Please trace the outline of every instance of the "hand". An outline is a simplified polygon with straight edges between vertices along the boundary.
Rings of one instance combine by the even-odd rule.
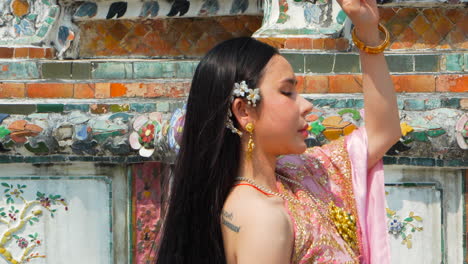
[[[376,0],[337,0],[338,4],[342,7],[343,10],[351,20],[355,26],[358,36],[363,41],[367,39],[372,42],[376,37],[378,40],[378,30],[377,26],[379,22],[379,14],[377,6]]]

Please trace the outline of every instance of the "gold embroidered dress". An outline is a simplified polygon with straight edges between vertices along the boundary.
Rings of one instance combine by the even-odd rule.
[[[353,132],[358,141],[350,142],[346,138],[341,138],[323,146],[311,148],[301,155],[289,155],[280,157],[277,163],[277,171],[278,177],[277,184],[279,192],[301,202],[293,202],[285,200],[285,207],[290,216],[294,229],[294,246],[291,264],[318,263],[389,263],[390,256],[385,223],[383,177],[382,165],[381,160],[372,170],[367,170],[367,138],[364,129]],[[329,207],[330,201],[348,212],[356,222],[356,245],[348,242],[340,235],[335,222],[329,217]],[[350,157],[350,151],[355,157]],[[299,185],[292,181],[300,182]]]

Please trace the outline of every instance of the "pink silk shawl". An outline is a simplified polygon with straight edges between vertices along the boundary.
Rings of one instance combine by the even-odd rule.
[[[355,197],[357,209],[361,227],[361,240],[362,246],[361,251],[363,263],[372,264],[386,264],[390,263],[390,249],[386,224],[387,222],[385,208],[385,199],[384,178],[383,163],[381,159],[373,168],[367,169],[368,146],[367,143],[367,134],[365,128],[361,128],[356,130],[345,138],[346,147],[351,163],[353,189]]]

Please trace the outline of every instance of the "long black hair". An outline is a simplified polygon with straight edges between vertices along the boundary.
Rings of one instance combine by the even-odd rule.
[[[265,67],[272,57],[279,52],[275,48],[249,37],[243,37],[225,41],[217,45],[202,58],[195,72],[189,95],[181,145],[175,166],[167,213],[164,220],[162,235],[156,263],[161,264],[214,263],[226,263],[220,223],[220,215],[225,201],[239,171],[241,148],[240,137],[224,127],[230,105],[230,95],[236,82],[246,81],[249,87],[255,88],[263,75]]]

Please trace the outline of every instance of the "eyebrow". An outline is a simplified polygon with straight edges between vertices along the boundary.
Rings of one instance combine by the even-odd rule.
[[[297,83],[297,79],[293,78],[286,78],[284,79],[280,82],[285,82],[289,83],[293,85],[296,85]]]

